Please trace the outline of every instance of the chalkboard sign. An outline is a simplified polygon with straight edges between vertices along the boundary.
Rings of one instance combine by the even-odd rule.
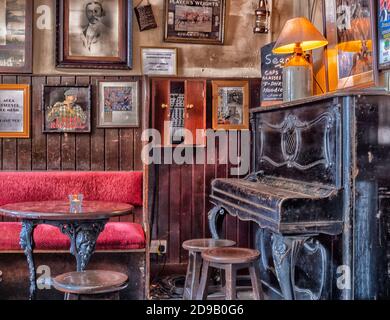
[[[291,55],[276,55],[272,53],[272,49],[274,48],[275,42],[273,42],[261,48],[261,72],[262,76],[261,89],[261,95],[262,105],[267,105],[274,104],[272,102],[277,103],[283,101],[283,67],[285,60]]]

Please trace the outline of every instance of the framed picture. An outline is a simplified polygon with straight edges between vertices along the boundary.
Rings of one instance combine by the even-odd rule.
[[[0,86],[0,138],[30,138],[30,86],[28,85],[4,84]]]
[[[390,69],[390,1],[386,0],[375,0],[375,9],[377,21],[377,36],[378,40],[377,44],[378,58],[378,69],[383,70]]]
[[[95,68],[128,69],[132,69],[132,0],[57,0],[57,67],[70,68]]]
[[[33,1],[29,0],[0,0],[0,73],[32,73],[32,27]]]
[[[101,81],[99,84],[99,94],[98,127],[105,128],[113,128],[140,127],[139,95],[139,85],[138,81],[130,82],[118,82],[120,81],[109,82]]]
[[[224,44],[225,15],[226,7],[226,0],[192,1],[170,0],[165,0],[165,35],[164,40],[167,42],[181,42],[207,44]]]
[[[43,133],[87,133],[91,132],[91,86],[55,86],[45,85],[43,88],[42,102],[43,118]]]
[[[324,2],[324,11],[326,35],[329,42],[327,50],[328,66],[328,82],[330,91],[340,90],[355,87],[362,87],[374,85],[376,76],[375,51],[376,47],[374,39],[375,30],[373,6],[373,0],[330,0]]]
[[[245,130],[249,129],[249,81],[212,81],[213,101],[213,130]]]
[[[142,71],[144,75],[157,76],[177,76],[177,67],[178,61],[177,48],[151,48],[141,47],[141,55]]]

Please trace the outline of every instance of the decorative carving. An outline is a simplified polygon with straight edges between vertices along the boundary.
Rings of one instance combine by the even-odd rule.
[[[330,134],[336,123],[338,121],[339,115],[338,107],[336,106],[330,111],[324,113],[312,121],[308,122],[302,122],[296,115],[288,114],[282,123],[275,125],[261,120],[259,125],[260,137],[260,151],[259,162],[267,162],[273,166],[278,168],[286,166],[289,168],[295,168],[301,170],[308,170],[317,166],[322,165],[326,168],[331,168],[334,164],[332,161],[330,146]],[[320,124],[325,124],[323,143],[323,158],[312,163],[305,165],[298,163],[299,156],[302,151],[302,133]],[[264,147],[266,144],[266,133],[269,129],[277,131],[281,134],[281,149],[284,162],[279,162],[275,161],[268,156],[264,154]]]
[[[219,206],[215,207],[210,211],[208,215],[209,223],[209,228],[212,235],[213,239],[219,239],[220,237],[221,230],[222,226],[222,221],[225,215],[225,209]]]
[[[32,300],[35,298],[37,288],[36,281],[36,276],[35,265],[33,255],[34,246],[33,233],[36,226],[35,222],[26,220],[22,222],[22,227],[20,237],[20,245],[26,255],[29,269],[30,277],[30,294],[29,299]]]
[[[70,253],[76,257],[77,265],[77,271],[84,271],[92,255],[95,250],[97,238],[103,230],[107,221],[95,221],[97,222],[73,223],[66,223],[60,224],[60,228],[61,232],[65,234],[70,238],[71,242],[71,246]]]

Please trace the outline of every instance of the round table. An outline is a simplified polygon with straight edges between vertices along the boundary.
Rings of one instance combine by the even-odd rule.
[[[36,226],[42,224],[46,224],[58,227],[62,233],[68,236],[71,241],[71,246],[70,250],[71,254],[75,256],[77,263],[77,271],[84,271],[91,257],[95,250],[97,238],[103,230],[110,218],[128,215],[133,212],[133,206],[127,204],[121,203],[98,201],[83,201],[82,206],[82,212],[78,213],[70,213],[70,201],[42,201],[40,202],[31,202],[10,204],[0,207],[0,215],[10,218],[14,218],[22,220],[22,228],[20,236],[20,245],[26,255],[28,263],[30,275],[30,299],[34,299],[37,290],[36,283],[36,273],[33,255],[34,245],[33,234]]]

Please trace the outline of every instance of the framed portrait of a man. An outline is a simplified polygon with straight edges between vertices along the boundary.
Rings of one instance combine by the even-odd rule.
[[[43,115],[43,133],[87,133],[91,132],[91,96],[92,86],[55,86],[45,85],[43,88],[42,103]]]
[[[132,0],[57,0],[57,67],[70,68],[98,68],[121,69],[132,69]]]
[[[33,5],[33,1],[29,0],[0,0],[0,73],[32,73],[32,27]]]

